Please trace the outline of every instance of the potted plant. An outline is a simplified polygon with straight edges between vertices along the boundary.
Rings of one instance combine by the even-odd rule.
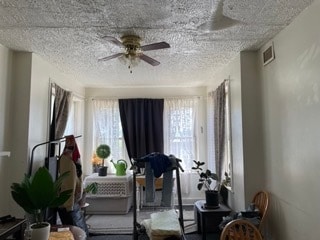
[[[79,204],[81,207],[85,206],[86,202],[86,195],[89,193],[96,194],[98,191],[98,183],[94,182],[89,184],[85,187],[84,186],[82,197],[80,200]]]
[[[206,202],[205,207],[210,208],[215,208],[219,207],[219,200],[220,184],[218,175],[215,173],[213,173],[208,169],[204,172],[202,166],[206,165],[204,164],[206,163],[202,162],[194,160],[195,165],[192,169],[197,171],[198,174],[200,178],[197,187],[198,191],[204,188],[206,189],[205,193],[206,197]],[[216,184],[213,188],[211,185],[214,180]]]
[[[84,192],[87,194],[88,193],[96,194],[98,190],[98,183],[94,182],[92,183],[91,183],[84,188]]]
[[[97,156],[96,152],[94,152],[92,156],[92,159],[91,160],[93,173],[98,173],[99,169],[100,168],[102,163],[102,159]]]
[[[102,159],[102,164],[100,168],[99,169],[98,175],[101,176],[106,176],[107,174],[107,166],[104,166],[104,160],[109,157],[111,153],[110,148],[109,146],[105,144],[102,144],[98,146],[96,150],[96,155],[100,158]]]
[[[35,173],[34,175],[30,176],[26,175],[21,183],[13,183],[11,186],[11,194],[14,201],[28,213],[32,216],[35,223],[31,224],[31,239],[35,240],[38,239],[48,239],[50,231],[50,224],[44,221],[44,215],[47,208],[55,208],[61,205],[67,201],[71,195],[72,190],[68,190],[60,192],[60,188],[63,180],[66,176],[68,172],[59,176],[57,180],[53,182],[53,179],[46,167],[40,167]],[[44,232],[45,236],[38,236],[39,232]]]

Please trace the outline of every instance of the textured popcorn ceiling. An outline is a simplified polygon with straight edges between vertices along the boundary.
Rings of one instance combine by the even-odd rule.
[[[219,6],[220,0],[211,1],[169,0],[68,0],[0,0],[0,43],[14,50],[34,52],[64,72],[75,75],[87,87],[114,86],[200,86],[206,85],[206,81],[212,81],[211,77],[217,70],[230,61],[242,50],[256,50],[260,47],[286,26],[304,9],[309,6],[312,0],[225,0],[223,4]],[[170,44],[172,48],[145,52],[145,54],[161,62],[159,66],[154,67],[142,61],[134,68],[132,75],[126,66],[117,59],[99,63],[98,59],[123,51],[123,49],[100,38],[106,35],[118,38],[127,33],[133,33],[139,35],[142,40],[141,45],[164,41]],[[214,31],[210,30],[212,21],[220,26],[224,26],[231,21],[231,25],[227,28]]]

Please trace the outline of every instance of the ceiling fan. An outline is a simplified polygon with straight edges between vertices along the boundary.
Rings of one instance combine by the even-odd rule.
[[[223,14],[223,10],[224,0],[218,0],[216,4],[214,0],[212,0],[213,9],[212,11],[212,15],[209,21],[202,24],[197,29],[207,32],[215,31],[225,29],[229,27],[231,27],[239,23],[239,21],[228,17]]]
[[[110,36],[106,36],[102,37],[104,39],[116,45],[125,49],[125,51],[121,53],[117,53],[100,59],[97,61],[105,61],[110,60],[115,58],[119,58],[123,57],[129,61],[129,68],[131,67],[130,64],[131,63],[136,60],[140,60],[140,59],[153,66],[156,66],[160,64],[160,62],[144,54],[143,52],[148,51],[161,49],[170,48],[169,44],[165,42],[159,42],[141,46],[140,41],[141,43],[141,39],[139,36],[133,35],[126,35],[122,37],[121,36],[121,41],[114,37]]]

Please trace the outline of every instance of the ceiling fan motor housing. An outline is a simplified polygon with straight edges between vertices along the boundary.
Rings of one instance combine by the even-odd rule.
[[[125,47],[126,51],[126,55],[135,56],[141,52],[141,48],[140,41],[141,41],[140,37],[133,35],[129,35],[121,37],[122,42]]]

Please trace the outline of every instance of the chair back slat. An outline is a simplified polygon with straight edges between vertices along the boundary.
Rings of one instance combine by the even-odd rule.
[[[230,222],[225,226],[221,234],[220,239],[221,240],[261,240],[263,239],[259,230],[256,226],[249,221],[245,219],[238,219]]]
[[[259,210],[260,214],[261,221],[260,219],[259,230],[261,231],[263,224],[265,220],[269,204],[269,196],[268,192],[264,191],[258,191],[254,196],[252,201],[256,206]]]

